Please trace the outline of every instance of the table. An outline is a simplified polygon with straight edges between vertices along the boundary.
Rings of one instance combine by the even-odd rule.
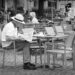
[[[52,51],[54,48],[54,40],[58,39],[61,38],[59,39],[63,39],[69,36],[67,35],[61,35],[49,36],[50,35],[38,36],[37,35],[35,36],[35,35],[33,36],[38,38],[38,39],[46,39],[46,40],[44,44],[44,54],[45,56],[46,54],[46,43],[49,42],[50,38],[52,41]],[[44,55],[44,67],[45,67],[46,63],[45,64],[45,59],[46,59]],[[40,43],[42,43],[41,41]],[[43,41],[44,40],[42,40],[42,41]],[[39,45],[40,45],[40,44],[39,43]]]

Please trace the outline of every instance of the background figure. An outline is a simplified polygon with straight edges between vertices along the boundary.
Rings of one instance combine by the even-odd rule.
[[[69,10],[70,7],[71,9],[72,5],[73,4],[69,3],[67,5],[66,3],[65,10],[67,13]]]
[[[69,21],[74,18],[75,14],[75,7],[70,3],[69,2],[66,6],[67,15],[67,19],[65,19]]]
[[[31,22],[34,23],[39,23],[37,18],[36,17],[36,13],[34,12],[30,12],[30,14],[29,14],[31,18]]]

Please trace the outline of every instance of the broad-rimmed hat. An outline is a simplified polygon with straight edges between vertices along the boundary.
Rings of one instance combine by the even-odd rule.
[[[25,23],[24,20],[24,18],[22,14],[17,14],[14,16],[10,18],[21,23]]]

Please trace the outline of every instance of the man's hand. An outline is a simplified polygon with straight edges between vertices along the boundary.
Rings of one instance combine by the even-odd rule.
[[[21,30],[19,31],[18,32],[18,33],[23,34],[23,31]]]
[[[17,28],[18,32],[18,33],[23,34],[23,32],[21,28]]]

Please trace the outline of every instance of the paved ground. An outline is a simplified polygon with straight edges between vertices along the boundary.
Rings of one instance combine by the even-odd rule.
[[[14,68],[6,68],[4,69],[0,69],[0,75],[75,75],[75,71],[71,69],[56,69],[52,71],[50,70],[44,69],[30,70],[24,70],[21,68],[16,69]]]
[[[22,57],[22,52],[16,54],[16,59],[17,59],[16,62],[18,67],[14,67],[14,56],[12,51],[11,52],[7,52],[5,57],[5,66],[8,66],[4,68],[0,68],[0,75],[75,75],[75,71],[72,69],[72,61],[67,61],[66,69],[63,69],[63,68],[58,68],[52,71],[52,70],[49,69],[49,70],[43,68],[43,69],[31,70],[30,71],[29,70],[25,70],[22,68],[22,65],[23,65],[23,57]],[[31,56],[31,61],[32,63],[35,63],[35,57],[34,56]],[[2,65],[2,53],[0,53],[0,65]],[[40,64],[39,56],[37,57],[37,63]],[[59,64],[62,65],[62,62],[60,61],[58,62],[58,61],[56,61],[56,64]],[[44,55],[42,56],[42,63],[44,64]],[[52,59],[51,59],[51,63],[52,63]],[[60,57],[60,56],[59,57]],[[46,58],[45,58],[46,59]],[[60,59],[60,58],[59,59]],[[10,67],[11,66],[11,67]]]

